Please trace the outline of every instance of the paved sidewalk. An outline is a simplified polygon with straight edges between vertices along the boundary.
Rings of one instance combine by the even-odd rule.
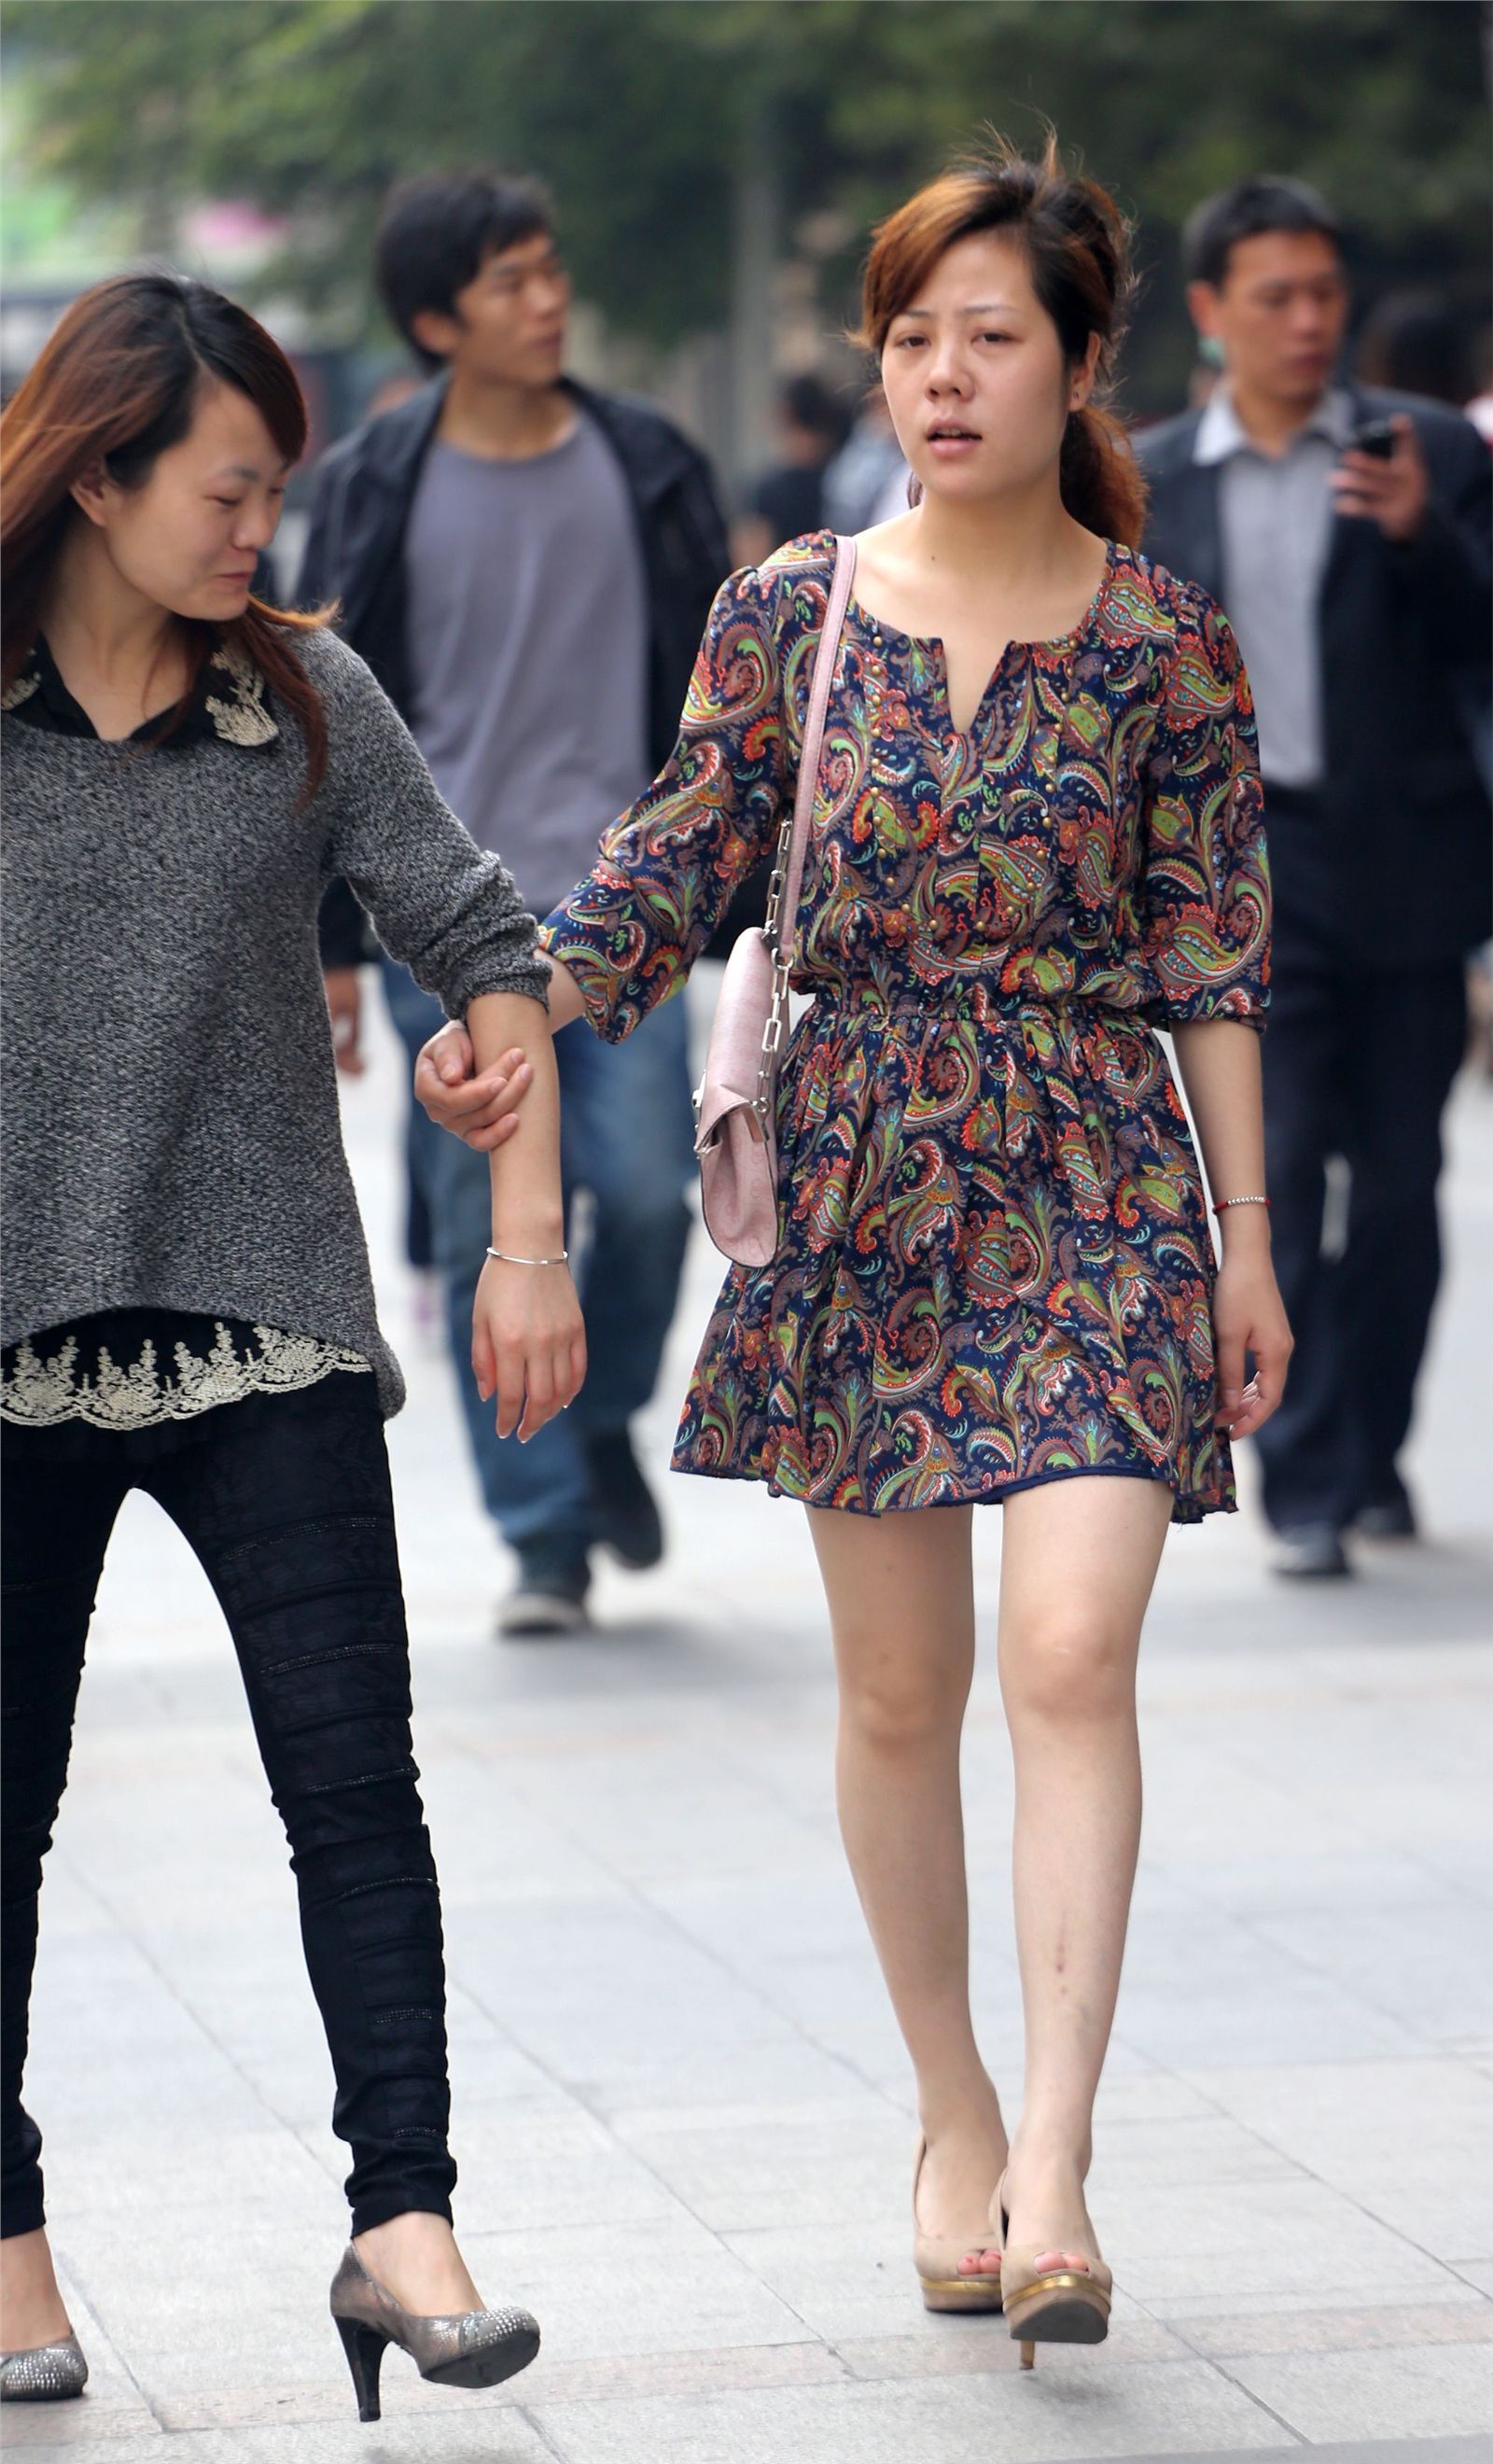
[[[1489,1963],[1490,1341],[1493,1090],[1468,1082],[1456,1107],[1451,1266],[1414,1463],[1436,1535],[1424,1550],[1365,1551],[1361,1581],[1317,1593],[1269,1584],[1251,1515],[1175,1535],[1143,1654],[1148,1825],[1125,1989],[1100,2114],[1092,2203],[1120,2288],[1111,2341],[1098,2351],[1046,2352],[1026,2378],[999,2321],[924,2317],[909,2257],[910,2081],[837,1846],[830,1790],[831,1675],[801,1516],[742,1486],[671,1482],[672,1555],[656,1576],[603,1578],[600,1633],[577,1644],[497,1647],[488,1633],[504,1569],[476,1505],[444,1363],[421,1348],[390,1247],[396,1071],[382,1032],[374,1072],[352,1092],[348,1125],[412,1403],[392,1433],[415,1645],[418,1745],[447,1902],[462,2237],[484,2286],[540,2314],[545,2349],[528,2374],[487,2397],[427,2388],[392,2355],[383,2426],[362,2430],[324,2301],[340,2243],[343,2152],[329,2133],[326,2058],[299,1961],[293,1891],[222,1630],[196,1568],[152,1507],[131,1501],[105,1578],[69,1793],[46,1889],[30,2099],[47,2133],[54,2241],[95,2376],[84,2403],[6,2415],[8,2454],[86,2444],[106,2464],[1035,2464],[1042,2458],[1278,2456],[1306,2444],[1333,2462],[1493,2458],[1493,1964]],[[996,2075],[1016,2103],[1021,2048],[1007,1891],[1010,1770],[988,1650],[970,1719],[967,1770],[979,2012]],[[715,1271],[702,1239],[648,1451],[660,1464]],[[977,1521],[987,1601],[1000,1541],[995,1511]]]

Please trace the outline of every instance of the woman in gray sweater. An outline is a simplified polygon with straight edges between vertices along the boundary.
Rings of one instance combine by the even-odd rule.
[[[363,2418],[377,2418],[379,2363],[392,2341],[440,2382],[491,2386],[533,2358],[538,2330],[524,2312],[484,2309],[453,2236],[439,1892],[411,1755],[408,1656],[382,1419],[402,1402],[400,1371],[378,1328],[364,1243],[342,1145],[316,936],[320,891],[338,874],[353,883],[387,946],[494,1059],[521,1045],[548,978],[509,873],[467,838],[369,671],[319,621],[272,614],[250,596],[307,422],[290,363],[246,313],[202,286],[153,274],[105,283],[74,304],[4,416],[4,1286],[0,1398],[6,1554],[1,2299],[0,2397],[77,2394],[87,2373],[58,2294],[45,2235],[39,2134],[20,2102],[40,1873],[63,1787],[91,1609],[111,1527],[132,1486],[150,1493],[179,1526],[212,1581],[236,1646],[264,1764],[293,1850],[306,1957],[336,2072],[335,2129],[351,2145],[352,2239],[331,2293]],[[556,1089],[540,1060],[522,1121],[494,1164],[493,1252],[476,1301],[472,1366],[503,1433],[529,1437],[577,1391],[585,1368],[580,1312],[561,1253]]]

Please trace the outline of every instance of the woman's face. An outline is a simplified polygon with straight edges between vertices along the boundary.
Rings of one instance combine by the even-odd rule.
[[[278,523],[288,470],[258,409],[239,391],[215,382],[204,386],[189,431],[179,443],[161,453],[142,486],[124,489],[106,477],[81,484],[73,492],[82,511],[101,533],[108,556],[121,578],[143,597],[179,616],[222,625],[244,614],[257,558],[273,538]]]
[[[943,254],[889,331],[881,361],[882,382],[902,451],[928,496],[978,502],[1028,488],[1057,464],[1068,413],[1088,399],[1101,344],[1093,335],[1085,363],[1066,366],[1056,327],[1035,295],[1023,249],[1000,233],[978,233],[959,240]]]

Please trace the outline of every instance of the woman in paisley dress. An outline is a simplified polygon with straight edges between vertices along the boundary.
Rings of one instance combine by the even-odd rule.
[[[1214,603],[1138,555],[1143,486],[1121,431],[1094,398],[1109,377],[1130,285],[1125,227],[1109,197],[1048,154],[1035,165],[1007,151],[943,176],[880,227],[866,272],[865,324],[916,489],[910,511],[864,534],[832,689],[792,980],[814,1000],[787,1053],[779,1091],[779,1250],[770,1265],[729,1274],[687,1398],[674,1461],[682,1471],[761,1483],[809,1507],[842,1688],[837,1786],[845,1848],[915,2071],[922,2131],[914,2185],[914,2259],[930,2307],[1000,2307],[1022,2343],[1104,2335],[1110,2285],[1086,2203],[1092,2110],[1115,2003],[1140,1828],[1134,1672],[1142,1622],[1167,1529],[1235,1506],[1229,1440],[1258,1428],[1279,1400],[1290,1341],[1269,1262],[1257,1040],[1266,999],[1268,896],[1250,693],[1232,633]],[[835,543],[823,534],[797,540],[719,592],[670,767],[604,837],[595,869],[548,922],[554,1023],[578,1015],[616,1038],[677,988],[789,803]],[[971,1512],[1004,1503],[999,1657],[1016,1769],[1015,1902],[1026,2038],[1023,2111],[1011,2138],[971,2025],[958,1749],[974,1658]],[[418,1089],[433,1115],[479,1142],[492,1092],[450,1032],[422,1056]],[[1157,1029],[1170,1029],[1218,1204],[1223,1258],[1216,1270],[1202,1175]]]
[[[337,2080],[332,2126],[351,2147],[351,2240],[331,2293],[363,2419],[377,2418],[380,2358],[393,2342],[438,2382],[488,2387],[532,2360],[539,2336],[526,2312],[484,2309],[453,2236],[441,1900],[411,1753],[409,1661],[383,1422],[404,1400],[399,1368],[382,1334],[340,1123],[316,918],[329,878],[352,877],[389,943],[495,1060],[528,1014],[542,1021],[548,972],[510,874],[463,831],[371,674],[317,616],[287,616],[251,596],[308,422],[294,369],[266,330],[205,286],[149,273],[104,283],[74,302],[4,414],[4,1320],[0,1396],[5,1535],[3,2063],[0,2067],[0,2402],[77,2396],[88,2375],[52,2269],[37,2130],[21,2102],[41,1877],[63,1790],[94,1596],[116,1518],[132,1488],[150,1494],[196,1551],[228,1618],[266,1772],[293,1851],[305,1955]],[[533,1432],[577,1390],[585,1364],[579,1304],[562,1267],[543,1280],[494,1261],[478,1292],[476,1344],[502,1427]],[[494,1243],[524,1253],[560,1213],[557,1089],[540,1069],[523,1123],[494,1163]],[[122,2130],[134,2083],[115,2077]]]

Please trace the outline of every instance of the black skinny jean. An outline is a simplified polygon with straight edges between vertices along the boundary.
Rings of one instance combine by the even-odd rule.
[[[296,1394],[251,1397],[180,1422],[132,1434],[67,1427],[0,1430],[4,1528],[3,1797],[3,1947],[0,1951],[2,2233],[23,2234],[44,2222],[39,2133],[21,2104],[41,1870],[65,1782],[87,1634],[109,1535],[127,1491],[144,1489],[175,1522],[208,1573],[230,1626],[267,1776],[291,1846],[307,1968],[325,2028],[335,2077],[334,2127],[354,2151],[347,2188],[355,2233],[412,2209],[450,2216],[444,1964],[437,1880],[411,1752],[408,1652],[385,1446],[373,1376],[340,1372]]]

